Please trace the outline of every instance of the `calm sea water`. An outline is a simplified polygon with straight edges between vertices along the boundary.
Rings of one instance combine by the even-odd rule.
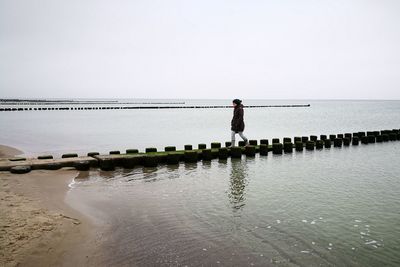
[[[224,142],[230,140],[230,123],[232,115],[232,109],[172,109],[170,110],[107,110],[85,111],[46,111],[0,112],[0,123],[2,131],[0,138],[0,143],[16,147],[25,152],[27,156],[48,153],[58,156],[68,152],[77,152],[83,155],[90,151],[97,151],[103,153],[107,153],[112,150],[119,150],[124,151],[128,148],[136,148],[143,150],[147,147],[156,147],[162,150],[165,146],[174,145],[181,148],[186,144],[210,143],[214,141]],[[289,136],[318,134],[333,134],[364,130],[387,129],[400,128],[400,101],[297,101],[291,100],[279,101],[257,100],[244,100],[245,105],[305,104],[310,103],[310,108],[250,108],[245,110],[246,136],[251,139],[257,139]],[[156,102],[185,102],[185,105],[230,105],[231,100],[145,100]],[[119,100],[124,102],[133,100]]]
[[[99,240],[105,252],[103,262],[104,266],[398,266],[400,262],[400,156],[400,142],[328,149],[312,152],[307,151],[279,156],[274,155],[236,160],[214,160],[210,163],[184,164],[175,167],[141,168],[111,172],[90,171],[88,177],[83,173],[76,180],[67,196],[67,202],[105,227],[105,233]]]
[[[374,144],[300,152],[278,156],[273,155],[235,160],[204,162],[152,168],[118,169],[113,172],[92,171],[80,173],[65,199],[70,205],[94,219],[104,231],[98,238],[104,249],[103,265],[108,266],[331,266],[398,266],[400,262],[400,141]],[[58,154],[75,151],[83,154],[91,150],[103,152],[117,149],[155,147],[161,149],[165,146],[229,141],[232,110],[228,109],[168,110],[55,111],[51,112],[0,112],[1,134],[0,143],[18,147],[30,155],[45,153]],[[318,134],[333,134],[356,131],[400,128],[400,101],[249,101],[244,104],[287,104],[310,103],[311,108],[270,108],[245,110],[246,135],[252,139]],[[186,104],[229,105],[229,101],[194,101],[184,100]]]

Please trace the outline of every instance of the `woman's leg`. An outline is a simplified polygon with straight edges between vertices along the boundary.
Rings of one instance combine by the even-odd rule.
[[[235,144],[235,133],[236,135],[235,131],[231,131],[231,146],[234,146]]]
[[[242,141],[245,141],[246,145],[248,144],[248,140],[246,136],[243,135],[243,132],[239,132],[240,137],[244,140]]]

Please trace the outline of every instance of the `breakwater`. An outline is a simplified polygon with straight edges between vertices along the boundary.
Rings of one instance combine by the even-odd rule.
[[[121,102],[117,100],[58,100],[34,99],[30,100],[26,99],[0,99],[0,105],[89,105],[101,105],[105,104],[116,105],[137,105],[144,104],[142,105],[174,104],[185,104],[185,102],[158,102],[160,101],[154,102],[155,101],[147,102]]]
[[[113,110],[148,109],[219,109],[232,108],[232,106],[222,105],[196,105],[198,106],[191,105],[186,106],[101,106],[93,107],[95,106],[73,107],[13,107],[0,107],[0,111],[6,112],[9,111],[54,111],[67,110],[71,111],[82,110]],[[310,107],[310,104],[306,104],[304,105],[253,105],[245,106],[245,108],[293,108]]]
[[[160,164],[174,165],[182,162],[191,163],[199,161],[210,161],[214,159],[242,158],[242,156],[253,157],[258,153],[262,156],[267,156],[270,152],[275,155],[280,155],[286,153],[300,152],[304,150],[310,151],[351,146],[364,145],[387,142],[400,141],[400,129],[347,133],[339,134],[302,136],[278,138],[268,139],[254,140],[250,140],[248,146],[242,141],[239,142],[239,146],[232,147],[229,141],[222,144],[218,142],[212,142],[208,148],[206,144],[201,143],[194,147],[191,145],[185,145],[183,150],[179,150],[174,146],[166,146],[163,151],[159,151],[155,148],[147,147],[143,153],[136,149],[128,149],[122,153],[119,150],[111,151],[106,155],[101,155],[97,152],[90,152],[85,156],[79,156],[75,153],[63,154],[61,158],[56,159],[51,155],[42,155],[35,158],[28,158],[18,157],[0,160],[0,171],[9,171],[13,173],[26,173],[32,170],[39,169],[55,170],[65,167],[72,167],[82,171],[88,170],[92,167],[97,167],[105,171],[111,171],[118,167],[128,168],[141,167],[156,167]]]

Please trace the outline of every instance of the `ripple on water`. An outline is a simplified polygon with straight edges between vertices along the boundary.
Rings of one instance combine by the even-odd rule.
[[[400,245],[396,233],[400,230],[398,224],[400,217],[398,210],[400,183],[395,183],[400,175],[399,144],[396,150],[385,150],[380,147],[364,146],[357,148],[323,150],[313,154],[299,153],[277,157],[257,157],[251,160],[229,160],[222,162],[215,160],[208,163],[182,164],[174,167],[162,166],[155,168],[136,168],[130,171],[118,169],[114,172],[90,171],[89,178],[78,178],[71,185],[71,194],[82,194],[87,205],[103,212],[112,229],[107,246],[110,256],[110,265],[132,263],[139,265],[176,262],[180,265],[190,265],[196,262],[212,265],[219,261],[221,265],[242,264],[269,265],[273,262],[305,266],[314,265],[371,266],[391,265],[400,255],[397,249]],[[122,252],[116,249],[123,247]]]

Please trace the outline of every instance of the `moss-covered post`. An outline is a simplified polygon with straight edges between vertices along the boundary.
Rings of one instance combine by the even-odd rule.
[[[10,172],[16,174],[22,174],[29,173],[31,170],[32,169],[31,166],[24,165],[26,166],[14,166],[10,168]]]
[[[272,144],[279,143],[280,142],[279,138],[273,138],[272,140]]]
[[[260,145],[263,144],[267,145],[268,147],[269,143],[268,139],[261,139],[260,141]]]
[[[377,137],[376,135],[376,142],[379,143],[383,142],[383,140],[382,135],[378,135]]]
[[[306,146],[306,150],[314,150],[315,148],[315,142],[311,141],[307,141]]]
[[[303,136],[302,138],[302,142],[305,143],[308,141],[309,141],[309,140],[308,136]]]
[[[345,135],[345,137],[350,139],[351,141],[352,137],[352,134],[350,133],[345,133],[344,137]]]
[[[143,163],[144,167],[157,167],[159,161],[159,157],[157,155],[153,154],[146,154],[148,155],[144,155],[143,159]]]
[[[122,159],[121,166],[124,168],[129,169],[133,169],[136,165],[140,165],[140,158],[138,157],[126,157]]]
[[[260,144],[259,150],[260,154],[260,155],[265,156],[269,155],[268,154],[268,144]]]
[[[62,158],[71,158],[78,157],[78,154],[74,153],[66,153],[68,154],[64,154],[63,153]]]
[[[139,153],[138,149],[127,149],[126,152],[126,154],[135,154]]]
[[[165,149],[165,152],[169,152],[176,151],[176,147],[174,146],[169,146],[165,147],[164,151]]]
[[[291,139],[292,138],[286,137],[283,138],[283,143],[291,143],[292,142]]]
[[[334,141],[334,147],[342,147],[342,139],[340,138],[335,138]]]
[[[388,135],[389,131],[387,130],[381,130],[381,135]]]
[[[327,136],[325,135],[320,135],[320,140],[324,141],[327,140]]]
[[[245,151],[246,156],[249,157],[255,157],[256,151],[255,146],[251,145],[247,145],[249,146],[246,146]]]
[[[336,137],[336,135],[332,134],[330,134],[329,137],[330,140],[333,141],[334,141],[334,140]]]
[[[362,136],[366,136],[366,133],[364,132],[358,132],[358,135],[361,139]]]
[[[193,150],[193,149],[192,145],[184,145],[184,150],[188,151]]]
[[[318,137],[314,135],[311,135],[310,138],[311,141],[316,142],[318,139]]]
[[[100,154],[98,153],[100,152],[91,152],[87,153],[87,155],[88,157],[92,157]]]
[[[227,159],[229,155],[229,151],[228,148],[224,147],[226,148],[222,148],[218,149],[218,158],[221,159]]]
[[[323,149],[324,143],[324,141],[322,140],[317,140],[316,143],[316,148],[319,149]]]
[[[295,147],[296,151],[303,151],[303,142],[299,141],[296,141],[295,143]]]
[[[120,154],[120,151],[114,150],[116,151],[110,151],[109,154],[112,155],[116,155]]]
[[[343,145],[345,146],[349,146],[351,142],[350,138],[346,137],[344,137],[343,140]]]
[[[302,138],[300,137],[294,137],[294,142],[296,145],[296,142],[302,142]]]
[[[368,144],[368,137],[366,136],[362,136],[361,139],[361,143],[364,144]]]
[[[328,139],[324,141],[324,147],[326,148],[330,148],[331,146],[332,141],[329,139]]]
[[[181,154],[183,153],[177,152],[170,152],[167,154],[166,163],[169,165],[175,165],[179,164],[180,159],[182,155]],[[184,156],[185,162],[187,158]]]
[[[293,143],[291,142],[285,142],[283,145],[284,152],[287,153],[292,153],[293,151]]]
[[[352,145],[356,146],[359,145],[359,137],[357,136],[353,136],[352,141]]]
[[[37,157],[39,158],[37,159],[42,160],[49,159],[53,159],[53,156],[51,155],[42,155]]]
[[[185,162],[189,163],[193,163],[198,161],[198,155],[197,151],[190,150],[186,150],[184,153],[184,158]],[[203,151],[204,153],[204,150]]]
[[[383,143],[384,142],[388,142],[389,140],[389,135],[385,134],[380,135],[382,136]]]
[[[203,149],[202,152],[202,160],[205,161],[211,161],[213,159],[212,150],[210,149]]]
[[[376,142],[376,138],[374,134],[371,132],[371,133],[368,137],[367,135],[368,143],[375,143]]]
[[[337,134],[337,138],[339,138],[343,139],[344,137],[344,135],[342,134]]]
[[[90,168],[90,162],[88,161],[78,161],[80,162],[75,162],[74,165],[75,169],[79,171],[88,171]]]
[[[221,143],[217,142],[213,142],[212,144],[211,142],[211,147],[212,149],[216,149],[221,148]]]
[[[283,148],[283,144],[279,143],[273,143],[273,147],[272,148],[273,154],[282,154]]]
[[[233,158],[241,158],[242,154],[242,149],[239,147],[232,147],[230,151],[232,159]]]
[[[232,143],[230,141],[226,141],[228,142],[225,142],[225,147],[231,147]]]
[[[249,144],[253,146],[257,146],[258,142],[257,140],[249,140]]]
[[[146,153],[150,153],[157,152],[157,148],[146,148],[145,151]]]
[[[244,147],[246,145],[245,141],[239,141],[238,143],[239,147]]]
[[[206,144],[198,144],[198,149],[202,150],[200,149],[206,149]]]
[[[99,166],[101,170],[106,171],[113,171],[115,169],[115,165],[113,160],[111,159],[103,159],[99,160]]]

